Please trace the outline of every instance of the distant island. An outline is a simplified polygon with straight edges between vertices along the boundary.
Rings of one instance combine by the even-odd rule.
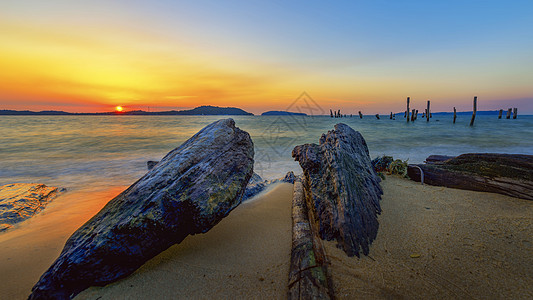
[[[73,113],[62,111],[49,110],[41,111],[34,111],[24,110],[20,111],[16,110],[0,110],[0,115],[49,115],[47,116],[54,115],[58,116],[63,115],[251,115],[255,115],[238,108],[230,107],[204,106],[200,106],[193,109],[176,111],[177,110],[166,111],[150,112],[141,110],[125,111],[120,112],[116,111],[112,112],[84,113]],[[268,111],[261,114],[263,116],[285,116],[289,115],[296,116],[307,116],[307,113],[302,113],[283,111]],[[492,111],[477,111],[477,115],[498,115],[499,111],[494,110]],[[453,115],[453,112],[433,112],[432,115],[436,116],[449,115]],[[472,111],[465,111],[461,112],[457,112],[457,116],[466,115],[472,115]],[[405,112],[398,112],[394,115],[401,115]],[[419,116],[423,113],[419,112]],[[379,114],[382,115],[389,115],[387,114]],[[506,113],[504,110],[504,117]]]
[[[307,116],[307,114],[303,113],[290,112],[286,111],[268,111],[261,114],[263,116],[281,116],[286,115],[303,116]]]
[[[155,112],[150,112],[139,110],[119,112],[86,113],[72,113],[61,111],[41,111],[37,112],[26,110],[22,111],[12,110],[0,110],[0,115],[254,115],[239,108],[231,107],[202,106],[200,106],[193,109],[177,111],[176,110]]]

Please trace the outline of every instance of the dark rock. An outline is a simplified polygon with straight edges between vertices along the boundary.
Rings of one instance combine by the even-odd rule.
[[[294,184],[296,177],[292,171],[289,171],[285,176],[284,178],[280,179],[280,181],[288,183]]]
[[[381,172],[388,171],[389,168],[391,164],[394,160],[392,156],[381,156],[383,157],[378,157],[371,161],[371,163],[373,167],[376,172]]]
[[[254,172],[251,179],[250,180],[248,184],[248,185],[260,183],[260,182],[264,181],[261,177],[261,176]]]
[[[470,154],[465,154],[434,164],[425,164],[409,165],[408,170],[408,177],[415,181],[420,181],[420,171],[418,168],[422,169],[424,177],[424,183],[439,186],[478,191],[498,193],[524,199],[533,200],[533,155],[484,153],[472,153]]]
[[[155,166],[156,165],[160,162],[158,161],[147,161],[147,169],[150,170],[154,168]]]
[[[265,181],[260,182],[253,184],[248,185],[246,188],[242,201],[245,201],[251,198],[265,190],[270,184],[270,181],[265,180]]]
[[[243,201],[253,197],[265,190],[273,184],[282,182],[289,183],[293,184],[295,180],[295,176],[293,172],[289,171],[283,178],[272,180],[263,180],[258,174],[254,173],[249,183],[243,196]]]
[[[336,124],[334,129],[321,137],[319,145],[313,144],[307,144],[295,147],[292,155],[300,164],[303,170],[304,184],[307,197],[306,201],[312,217],[318,224],[320,237],[329,240],[336,239],[340,247],[350,256],[359,255],[360,248],[366,256],[369,251],[369,245],[376,238],[378,227],[377,215],[381,212],[379,201],[383,192],[379,184],[381,180],[372,167],[367,146],[365,141],[361,134],[344,124]]]
[[[170,152],[150,171],[130,187],[113,199],[99,212],[70,237],[59,257],[41,277],[38,283],[33,287],[30,299],[69,299],[90,286],[102,286],[129,275],[145,262],[174,244],[181,242],[187,235],[207,232],[239,204],[245,188],[253,172],[253,144],[248,133],[236,128],[233,119],[224,119],[208,125],[180,146]]]
[[[57,187],[49,187],[43,184],[23,183],[17,183],[0,186],[0,232],[11,228],[12,226],[29,218],[43,210],[47,204],[57,197],[59,192],[66,190],[64,188],[59,191]]]
[[[378,157],[371,161],[373,168],[377,173],[381,179],[386,179],[385,174],[390,175],[399,175],[407,178],[407,168],[408,164],[407,161],[403,161],[400,159],[393,160],[395,159],[391,156],[381,156],[383,157]]]

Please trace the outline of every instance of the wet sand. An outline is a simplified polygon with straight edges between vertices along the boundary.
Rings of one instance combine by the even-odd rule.
[[[87,192],[75,191],[63,193],[49,204],[43,211],[29,219],[0,234],[0,299],[27,299],[33,286],[59,255],[68,237],[78,228],[95,214],[111,199],[123,191],[125,187],[116,187],[111,189]]]
[[[370,256],[360,258],[348,257],[331,242],[325,242],[330,264],[329,269],[333,279],[336,296],[343,299],[533,299],[533,202],[500,195],[426,186],[401,178],[389,177],[382,184],[384,191],[378,236],[370,248]],[[175,245],[148,262],[129,277],[104,287],[92,287],[81,293],[76,299],[179,299],[248,298],[285,299],[290,256],[292,184],[281,184],[268,192],[240,205],[208,233],[188,237],[179,245]],[[122,189],[118,189],[111,197],[108,193],[87,204],[78,215],[72,213],[77,205],[83,205],[84,201],[73,204],[58,201],[18,229],[0,235],[0,299],[26,299],[33,285],[58,255],[69,235],[80,225]],[[61,207],[70,213],[62,212]]]
[[[171,247],[146,263],[131,276],[102,288],[92,287],[79,294],[75,299],[247,299],[253,298],[274,299],[286,299],[291,245],[291,226],[292,184],[282,183],[267,192],[240,205],[218,224],[207,233],[187,237],[182,243]]]
[[[348,257],[331,242],[327,242],[325,246],[331,264],[329,269],[333,279],[336,296],[341,299],[533,299],[533,201],[523,200],[497,194],[476,192],[424,185],[400,178],[388,176],[382,183],[384,194],[381,204],[383,211],[379,218],[380,226],[377,237],[370,249],[370,256],[359,259]]]

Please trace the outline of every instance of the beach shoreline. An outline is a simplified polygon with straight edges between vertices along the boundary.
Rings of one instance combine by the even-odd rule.
[[[94,215],[110,200],[127,187],[113,187],[113,188],[93,190],[89,192],[84,190],[78,191],[68,191],[63,193],[48,205],[42,212],[23,222],[17,224],[12,228],[0,234],[0,299],[26,299],[30,293],[33,286],[59,255],[68,237]]]
[[[325,242],[325,247],[330,263],[328,269],[332,277],[336,296],[340,299],[351,299],[363,296],[368,299],[399,298],[526,298],[533,296],[533,274],[528,266],[533,265],[532,229],[533,202],[496,194],[469,191],[423,185],[403,178],[388,176],[382,183],[384,194],[381,203],[383,211],[379,218],[380,225],[377,238],[370,247],[370,256],[349,257],[332,242]],[[275,186],[239,206],[208,233],[191,236],[152,259],[132,275],[108,286],[88,288],[75,299],[89,299],[140,298],[151,296],[158,298],[222,297],[250,298],[286,298],[288,268],[290,260],[292,184],[284,183]],[[40,276],[57,257],[68,237],[78,227],[71,223],[70,228],[61,227],[53,222],[68,215],[59,208],[69,205],[66,201],[82,195],[71,193],[59,198],[41,214],[11,231],[0,235],[1,299],[25,299]],[[116,188],[92,195],[95,200],[84,209],[84,217],[77,216],[80,225],[108,201],[123,189]]]
[[[191,299],[250,298],[281,299],[286,297],[291,243],[291,222],[292,184],[280,183],[263,193],[240,205],[218,224],[205,234],[199,234],[187,237],[184,241],[171,247],[150,260],[130,276],[102,288],[92,287],[79,294],[75,299],[104,299],[131,298],[142,299],[150,298],[163,299]]]

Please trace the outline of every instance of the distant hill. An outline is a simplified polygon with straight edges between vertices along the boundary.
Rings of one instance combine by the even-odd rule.
[[[61,111],[45,111],[35,112],[26,110],[22,111],[10,110],[0,110],[0,115],[254,115],[239,108],[229,107],[201,106],[190,110],[174,111],[148,112],[140,110],[120,112],[87,113],[72,113]]]
[[[288,115],[305,116],[307,116],[307,114],[303,113],[299,113],[283,111],[268,111],[261,114],[263,116],[273,116]]]
[[[22,111],[10,110],[0,110],[0,115],[69,115],[72,114],[67,112],[61,111],[45,111],[35,112],[26,110]]]
[[[254,115],[239,108],[229,107],[204,106],[200,106],[190,110],[177,111],[176,114],[179,115]]]

